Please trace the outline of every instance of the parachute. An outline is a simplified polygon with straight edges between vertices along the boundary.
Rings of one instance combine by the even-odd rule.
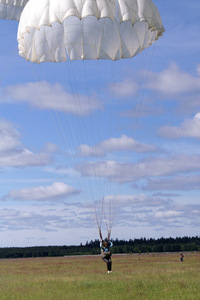
[[[152,0],[42,0],[0,0],[0,18],[19,20],[18,33],[17,37],[18,43],[19,55],[27,60],[38,64],[47,62],[84,61],[103,61],[101,60],[119,61],[131,58],[137,55],[152,44],[162,36],[164,29],[160,15]],[[109,137],[105,142],[97,142],[93,147],[89,147],[81,141],[79,150],[81,150],[83,157],[91,157],[91,162],[86,166],[79,164],[79,171],[82,177],[87,177],[100,178],[99,184],[94,183],[92,179],[90,184],[84,182],[86,190],[93,183],[94,189],[98,189],[96,198],[100,208],[98,213],[95,205],[95,214],[100,236],[102,240],[101,228],[103,219],[105,220],[108,236],[110,238],[112,224],[115,213],[111,214],[113,207],[111,202],[117,198],[113,195],[109,195],[99,191],[104,185],[102,178],[102,167],[106,170],[109,179],[109,167],[116,167],[116,172],[118,172],[117,165],[110,160],[104,163],[99,162],[105,147],[111,152],[113,151],[109,144],[118,144],[118,151],[123,148],[124,141],[129,142],[130,146],[133,141],[126,135],[121,132],[121,137],[115,138]],[[91,114],[97,107],[101,110],[98,100],[94,107],[90,107],[91,99],[88,92],[88,109],[85,115]],[[71,101],[78,102],[81,98],[79,92]],[[94,119],[92,119],[90,129],[96,128],[96,124]],[[83,130],[83,125],[78,128],[79,136]],[[94,164],[94,155],[98,156],[98,161]],[[107,123],[104,119],[100,123],[101,127],[104,122],[107,127]],[[75,132],[75,126],[69,125],[68,134],[70,126]],[[83,114],[85,108],[80,111],[79,115]],[[87,77],[79,74],[77,76],[82,78]],[[114,176],[110,181],[118,180]],[[59,76],[53,69],[54,76]],[[88,198],[88,193],[86,193],[84,198]],[[118,195],[120,191],[116,190],[116,194]],[[93,190],[90,197],[94,196]],[[48,86],[44,82],[43,87]],[[97,72],[97,68],[95,68],[95,75]],[[56,107],[55,102],[52,106]],[[87,82],[85,86],[89,86]],[[95,118],[99,118],[96,114]],[[127,174],[123,174],[125,178]]]
[[[29,0],[0,0],[0,19],[16,20],[19,21],[22,11]]]
[[[29,0],[21,15],[18,32],[19,54],[26,59],[37,63],[49,61],[59,62],[68,60],[93,59],[106,59],[117,60],[123,58],[129,58],[138,54],[158,39],[162,34],[164,30],[159,13],[157,9],[151,0],[84,0],[72,0],[68,1],[60,0],[47,0],[43,1],[37,0]]]

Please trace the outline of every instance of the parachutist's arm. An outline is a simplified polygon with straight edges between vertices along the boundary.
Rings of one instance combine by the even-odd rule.
[[[103,245],[101,240],[100,245],[100,247],[103,252],[105,251],[105,247]]]

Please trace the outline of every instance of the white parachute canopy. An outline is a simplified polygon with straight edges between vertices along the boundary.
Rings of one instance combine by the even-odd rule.
[[[25,6],[29,0],[0,0],[0,19],[4,19],[15,20],[19,21],[21,14]]]
[[[117,60],[123,58],[129,58],[138,54],[158,39],[164,31],[160,15],[152,0],[42,0],[29,0],[21,15],[18,31],[19,54],[26,59],[37,63],[49,61],[59,62],[68,60],[99,59],[106,59]]]

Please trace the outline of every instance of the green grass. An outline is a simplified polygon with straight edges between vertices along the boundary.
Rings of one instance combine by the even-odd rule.
[[[176,254],[157,254],[135,255],[113,255],[113,273],[107,275],[106,268],[106,264],[102,261],[100,256],[95,256],[47,258],[18,259],[0,260],[0,300],[27,300],[31,299],[38,300],[60,300],[64,299],[77,300],[82,299],[86,300],[111,299],[121,300],[136,299],[153,299],[158,300],[165,299],[196,300],[200,299],[200,253],[186,253],[182,264],[179,260],[179,253]]]

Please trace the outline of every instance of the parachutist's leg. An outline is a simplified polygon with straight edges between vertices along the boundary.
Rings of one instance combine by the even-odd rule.
[[[108,260],[106,258],[102,257],[102,260],[107,263],[108,263]]]
[[[107,265],[107,267],[108,271],[112,271],[112,263],[111,259],[109,259]]]

